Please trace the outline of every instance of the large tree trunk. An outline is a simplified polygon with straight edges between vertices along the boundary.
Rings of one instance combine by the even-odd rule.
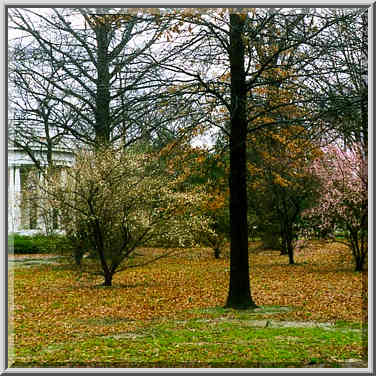
[[[95,129],[96,133],[95,137],[96,145],[101,146],[99,145],[107,144],[110,140],[110,89],[109,91],[110,83],[109,65],[108,56],[108,50],[109,26],[104,23],[98,22],[96,27],[97,41],[97,81],[95,121]]]
[[[231,239],[230,258],[230,277],[229,290],[226,307],[241,308],[255,307],[256,306],[251,297],[249,273],[248,250],[247,198],[246,181],[246,140],[247,130],[246,107],[246,97],[247,93],[246,88],[244,62],[244,56],[245,52],[243,38],[244,18],[238,14],[230,14],[230,49],[229,53],[231,74],[231,120],[230,143],[230,175],[229,179],[230,199],[230,235]]]

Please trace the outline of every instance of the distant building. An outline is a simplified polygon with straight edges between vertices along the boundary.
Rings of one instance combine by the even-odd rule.
[[[35,169],[35,161],[30,157],[30,151],[34,157],[39,162],[42,167],[47,165],[47,151],[43,146],[43,142],[28,143],[27,147],[16,147],[14,141],[12,132],[9,132],[8,149],[8,233],[19,232],[27,233],[42,232],[46,231],[45,224],[40,215],[37,203],[28,207],[22,204],[27,189],[26,185],[27,177],[31,170]],[[52,158],[55,166],[70,166],[74,160],[73,149],[66,146],[70,142],[61,142],[53,148]],[[54,227],[59,227],[56,223]],[[42,131],[40,137],[43,137]]]

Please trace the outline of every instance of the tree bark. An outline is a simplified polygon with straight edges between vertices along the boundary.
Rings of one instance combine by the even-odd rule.
[[[108,55],[108,38],[109,31],[108,26],[104,23],[98,22],[96,27],[97,43],[97,63],[96,100],[95,123],[95,137],[96,145],[108,144],[110,140],[110,79]]]
[[[293,241],[289,241],[288,247],[288,251],[289,263],[290,265],[294,265],[295,264],[294,257],[294,248],[292,242]]]
[[[112,286],[112,282],[113,274],[109,273],[108,273],[104,275],[105,280],[103,284],[103,286]]]
[[[215,259],[219,259],[220,257],[220,247],[218,246],[216,246],[212,249],[214,249],[214,255]]]
[[[246,99],[247,93],[246,86],[244,62],[245,49],[243,40],[244,18],[238,14],[230,14],[230,48],[229,55],[231,75],[230,150],[230,175],[229,179],[230,199],[230,236],[231,240],[230,255],[230,277],[229,290],[226,307],[241,308],[256,307],[251,296],[249,272],[248,249],[247,199],[246,178],[246,140],[247,130],[246,107]]]
[[[358,257],[355,257],[355,265],[356,263],[355,270],[356,272],[360,272],[364,271],[364,257],[360,256],[356,256]]]

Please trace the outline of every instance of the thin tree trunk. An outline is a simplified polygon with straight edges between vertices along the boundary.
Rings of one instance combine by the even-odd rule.
[[[361,256],[355,258],[356,264],[355,271],[358,272],[362,272],[364,269],[364,258]]]
[[[256,306],[251,297],[248,254],[247,198],[246,181],[246,137],[247,131],[246,108],[246,91],[244,61],[245,50],[242,35],[243,37],[244,20],[240,14],[230,14],[230,49],[229,53],[231,74],[231,115],[230,150],[230,175],[229,179],[230,199],[230,235],[231,239],[230,256],[230,277],[229,290],[226,307],[241,308],[255,307]]]
[[[103,284],[103,286],[112,286],[112,282],[113,274],[109,273],[106,273],[104,276],[105,280]]]
[[[292,242],[289,239],[288,244],[289,242],[288,246],[288,250],[289,264],[291,265],[295,264],[294,257],[294,250]]]
[[[293,230],[292,223],[287,222],[285,225],[285,230],[284,228],[285,234],[285,242],[289,259],[289,264],[291,265],[295,264],[294,257],[293,235]]]
[[[288,243],[286,235],[286,230],[283,225],[282,223],[281,225],[281,250],[280,255],[287,255],[288,253]]]

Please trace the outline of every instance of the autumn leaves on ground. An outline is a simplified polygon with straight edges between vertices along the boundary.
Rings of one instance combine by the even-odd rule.
[[[181,251],[177,254],[140,268],[129,269],[115,276],[113,287],[99,287],[100,280],[83,275],[79,277],[69,264],[42,264],[28,267],[23,262],[13,262],[26,256],[10,256],[10,272],[14,275],[9,287],[14,289],[10,325],[14,332],[13,361],[16,367],[78,367],[91,367],[96,364],[106,367],[124,367],[124,361],[131,367],[216,367],[237,367],[290,366],[303,367],[308,364],[336,359],[363,359],[365,347],[364,327],[367,317],[367,273],[354,273],[350,251],[336,243],[311,242],[309,246],[296,254],[297,265],[288,265],[287,256],[281,256],[275,251],[257,251],[257,243],[252,243],[250,251],[252,294],[257,304],[261,307],[260,311],[223,309],[228,287],[229,261],[225,254],[221,259],[214,259],[211,249],[194,249]],[[267,323],[288,322],[326,323],[333,326],[332,330],[326,329],[296,327],[286,328],[260,327]],[[265,353],[259,353],[260,340],[264,343]],[[158,252],[158,250],[142,249],[142,253]],[[297,351],[296,340],[300,343]],[[28,258],[38,258],[35,254]]]

